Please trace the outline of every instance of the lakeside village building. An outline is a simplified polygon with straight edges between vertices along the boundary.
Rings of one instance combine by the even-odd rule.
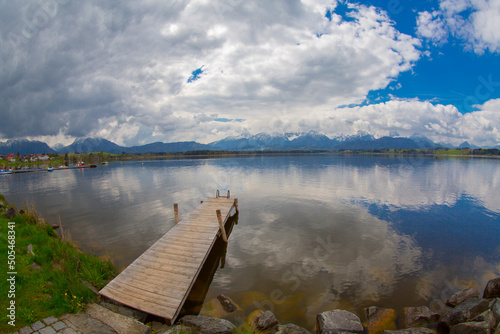
[[[47,155],[43,154],[30,154],[28,155],[24,155],[19,157],[19,161],[22,162],[28,162],[43,161],[47,161],[51,158]],[[12,153],[5,156],[4,155],[0,155],[0,160],[6,160],[10,162],[15,162],[16,160],[16,156]]]

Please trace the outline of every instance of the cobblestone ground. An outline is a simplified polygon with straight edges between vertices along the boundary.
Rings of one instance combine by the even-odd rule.
[[[58,318],[52,316],[47,318],[46,318],[41,321],[36,322],[30,326],[22,327],[18,332],[14,332],[10,334],[53,334],[57,333],[70,334],[78,334],[74,329],[70,328],[66,322],[58,319]]]

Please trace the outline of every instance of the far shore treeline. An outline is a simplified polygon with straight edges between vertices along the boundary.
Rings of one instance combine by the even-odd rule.
[[[385,149],[363,150],[342,150],[333,152],[325,150],[278,150],[232,151],[210,150],[199,150],[183,152],[179,152],[135,153],[131,154],[124,152],[121,154],[115,154],[103,152],[81,153],[77,152],[73,153],[57,154],[52,153],[35,155],[33,154],[26,155],[12,154],[9,157],[0,155],[0,169],[5,168],[13,168],[25,166],[57,166],[64,165],[66,166],[82,162],[88,164],[98,164],[103,162],[116,161],[169,159],[178,158],[202,158],[244,156],[291,155],[322,154],[374,154],[397,155],[442,156],[483,157],[500,157],[500,149],[490,148],[468,149],[470,148],[456,149],[440,148],[438,149]],[[37,156],[45,157],[38,161]]]

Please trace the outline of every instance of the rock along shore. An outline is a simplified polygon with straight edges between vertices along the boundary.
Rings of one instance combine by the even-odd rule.
[[[500,334],[500,277],[489,281],[480,299],[478,289],[470,288],[458,291],[445,302],[451,309],[443,314],[434,313],[426,306],[404,308],[405,328],[396,328],[396,310],[373,306],[365,309],[366,322],[362,322],[358,315],[348,311],[339,309],[327,311],[317,315],[316,332],[320,334],[360,334],[364,333],[401,334]],[[198,333],[209,334],[223,334],[238,333],[236,326],[227,320],[198,315],[190,315],[182,317],[173,327],[155,321],[145,324],[148,315],[115,303],[103,301],[98,304],[88,304],[85,313],[63,315],[59,317],[50,317],[18,330],[18,334],[51,334],[55,333],[72,334],[80,333],[85,334],[147,334],[151,333],[164,334]],[[256,310],[248,317],[247,329],[240,331],[246,333],[253,332],[275,334],[303,334],[312,332],[293,324],[281,324],[271,311]],[[225,310],[234,311],[238,307],[227,297],[222,295],[217,298]]]

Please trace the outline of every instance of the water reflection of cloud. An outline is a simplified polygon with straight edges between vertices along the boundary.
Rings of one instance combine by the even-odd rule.
[[[263,193],[269,196],[279,196],[279,194],[292,194],[298,198],[308,198],[313,195],[319,198],[337,199],[349,203],[361,201],[397,207],[419,208],[435,204],[452,206],[464,193],[481,201],[489,211],[500,213],[500,198],[498,194],[500,187],[500,170],[497,159],[478,160],[413,158],[409,160],[402,157],[394,158],[376,158],[372,161],[367,157],[362,161],[340,160],[336,157],[325,156],[309,158],[315,169],[300,159],[293,160],[297,163],[280,169],[244,169],[246,191]],[[269,185],[262,189],[262,184]]]
[[[274,285],[285,293],[291,293],[297,290],[309,290],[317,296],[316,301],[323,303],[326,299],[330,302],[346,298],[357,300],[378,300],[383,296],[392,293],[395,282],[403,276],[415,274],[422,269],[423,252],[409,236],[397,234],[385,221],[376,218],[363,209],[351,206],[335,206],[322,202],[302,204],[295,202],[282,206],[280,212],[263,212],[258,214],[251,225],[237,227],[232,234],[232,250],[228,252],[227,267],[261,267],[260,272],[245,271],[245,277],[233,277],[231,282],[238,285],[247,283],[251,286],[258,281],[255,276],[273,277]],[[292,223],[297,220],[301,221],[302,226]],[[223,279],[224,274],[220,274],[221,281],[229,281]],[[315,209],[322,212],[312,213]],[[254,224],[260,228],[255,229]]]

